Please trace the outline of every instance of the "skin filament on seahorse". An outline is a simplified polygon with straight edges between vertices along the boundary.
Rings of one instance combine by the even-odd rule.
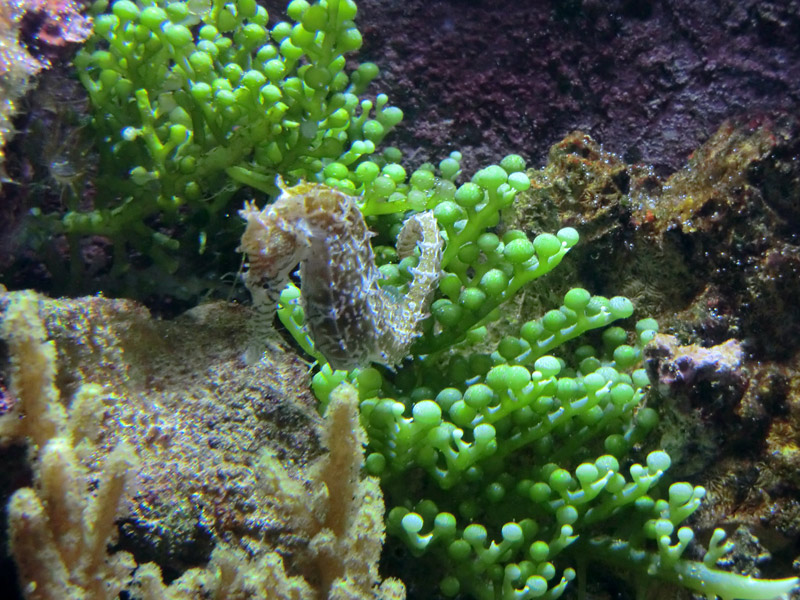
[[[398,236],[396,248],[401,259],[412,254],[418,246],[420,253],[418,265],[412,271],[413,279],[405,296],[399,298],[379,286],[381,277],[370,242],[372,236],[357,205],[356,198],[322,184],[304,182],[287,188],[279,178],[278,184],[282,192],[275,202],[260,210],[252,203],[246,203],[240,214],[247,224],[238,250],[246,254],[249,265],[243,280],[252,296],[255,313],[253,332],[255,347],[248,351],[248,360],[258,360],[271,331],[280,293],[290,281],[291,272],[300,264],[301,295],[307,326],[317,348],[334,369],[349,369],[377,362],[393,367],[405,357],[413,340],[419,335],[419,324],[427,317],[432,297],[441,275],[442,238],[432,211],[412,215],[405,223]]]

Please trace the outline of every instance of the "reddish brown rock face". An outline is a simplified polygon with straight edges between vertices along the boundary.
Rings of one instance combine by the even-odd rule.
[[[791,109],[800,103],[800,2],[706,1],[671,0],[667,2],[504,0],[360,0],[357,21],[366,41],[361,56],[378,64],[383,72],[372,88],[386,93],[407,115],[390,142],[400,145],[415,160],[439,160],[454,148],[464,152],[466,172],[511,152],[520,153],[534,164],[542,162],[548,148],[573,129],[584,130],[630,162],[653,164],[659,173],[679,169],[693,150],[727,118],[776,108]],[[277,15],[281,1],[270,1]]]

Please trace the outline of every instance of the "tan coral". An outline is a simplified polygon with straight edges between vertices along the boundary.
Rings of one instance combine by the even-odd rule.
[[[35,485],[16,492],[9,508],[12,545],[27,599],[115,598],[118,591],[130,587],[133,568],[137,585],[131,592],[143,598],[199,599],[214,588],[217,598],[401,598],[402,583],[378,580],[377,563],[383,538],[383,501],[374,479],[360,480],[363,434],[358,425],[357,400],[352,392],[345,412],[333,407],[324,421],[300,392],[308,387],[305,368],[300,360],[274,356],[254,367],[245,366],[241,357],[248,311],[221,303],[200,307],[172,322],[155,321],[135,302],[97,298],[52,301],[33,293],[0,294],[0,337],[8,347],[11,368],[2,375],[19,399],[0,420],[4,443],[33,438]],[[106,554],[107,545],[116,536],[119,516],[125,515],[124,544],[137,553],[137,531],[150,544],[192,544],[170,526],[181,518],[191,525],[193,507],[199,505],[215,548],[206,567],[190,570],[167,587],[162,581],[158,565],[135,565],[127,553]],[[129,482],[134,462],[130,447],[140,455],[135,482]],[[172,556],[161,562],[173,568]]]
[[[11,381],[10,390],[17,402],[0,421],[0,446],[29,437],[37,447],[41,447],[52,438],[66,432],[66,414],[60,403],[60,394],[55,385],[55,345],[46,339],[46,333],[38,312],[39,306],[38,296],[30,291],[16,296],[10,303],[0,328],[0,333],[8,345],[11,367]]]
[[[97,492],[92,496],[88,471],[77,459],[72,440],[81,436],[68,426],[68,414],[60,403],[60,394],[55,384],[56,345],[45,339],[45,328],[39,315],[39,297],[32,293],[21,293],[11,299],[0,330],[9,347],[11,367],[11,388],[19,400],[10,412],[0,417],[0,443],[29,440],[39,455],[34,467],[36,486],[19,489],[13,494],[8,505],[9,534],[11,555],[16,561],[24,595],[27,600],[79,599],[84,600],[113,600],[127,584],[134,562],[129,554],[122,552],[108,555],[106,549],[116,536],[115,520],[124,495],[129,472],[136,461],[135,453],[124,443],[117,446],[103,463]]]

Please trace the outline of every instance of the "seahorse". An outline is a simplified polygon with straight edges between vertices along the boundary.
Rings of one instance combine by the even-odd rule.
[[[374,234],[370,232],[357,204],[357,198],[323,184],[303,182],[288,188],[279,177],[277,183],[282,192],[275,202],[260,210],[250,201],[239,213],[247,222],[238,250],[246,254],[248,266],[243,279],[252,296],[255,314],[253,330],[255,349],[248,352],[250,360],[260,358],[264,340],[270,335],[280,293],[289,282],[291,273],[300,264],[301,295],[307,326],[317,349],[335,369],[350,369],[376,362],[392,367],[402,361],[419,332],[420,323],[427,317],[432,297],[441,275],[442,238],[432,211],[421,212],[407,219],[398,236],[396,247],[400,258],[411,255],[418,246],[420,252],[418,264],[412,271],[413,279],[405,296],[397,297],[378,285],[381,277],[370,241]]]

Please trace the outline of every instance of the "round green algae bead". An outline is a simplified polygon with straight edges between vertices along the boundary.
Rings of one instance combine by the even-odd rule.
[[[564,469],[556,469],[550,476],[548,481],[550,488],[560,493],[566,492],[575,483],[569,472]]]
[[[282,21],[275,24],[270,32],[270,34],[274,41],[280,43],[290,35],[292,30],[292,25],[284,21]]]
[[[531,320],[533,321],[528,321],[521,326],[520,331],[520,337],[532,345],[535,345],[544,334],[544,328],[538,320]]]
[[[516,391],[520,391],[527,386],[531,379],[531,374],[528,369],[520,365],[515,365],[510,367],[506,377],[507,381],[507,385],[510,390]]]
[[[493,365],[493,361],[491,355],[485,354],[474,353],[469,356],[469,363],[470,369],[473,375],[484,376],[486,375]]]
[[[506,171],[501,167],[497,165],[492,165],[477,172],[473,178],[473,182],[487,190],[496,190],[499,186],[507,181],[508,175]]]
[[[529,189],[531,184],[529,177],[524,173],[511,173],[508,178],[508,184],[515,192],[524,191]]]
[[[479,327],[474,327],[467,331],[466,337],[468,344],[478,344],[482,342],[487,338],[488,334],[488,330],[486,326],[481,326]]]
[[[281,55],[290,60],[296,60],[301,58],[304,53],[303,49],[294,44],[291,39],[286,38],[282,41],[279,46],[280,51]]]
[[[544,233],[544,234],[537,235],[533,242],[537,256],[545,260],[550,257],[559,253],[562,248],[562,244],[558,237],[551,234]]]
[[[462,399],[462,393],[456,388],[445,388],[438,393],[435,400],[442,410],[449,411],[450,407]]]
[[[467,242],[460,247],[457,255],[460,261],[466,264],[472,264],[480,257],[480,250],[476,244],[472,242]]]
[[[463,539],[472,545],[483,545],[487,537],[487,531],[484,526],[476,523],[474,523],[467,526],[464,530],[463,534]]]
[[[135,26],[134,33],[134,39],[138,44],[145,45],[153,38],[152,32],[146,27],[140,24]]]
[[[472,375],[469,369],[469,363],[465,356],[456,355],[451,357],[447,367],[447,376],[450,381],[465,381],[471,378]]]
[[[480,249],[487,255],[497,250],[500,243],[500,241],[497,235],[493,233],[483,233],[478,237],[477,244]]]
[[[597,458],[595,464],[600,471],[604,474],[608,472],[618,472],[620,467],[618,460],[614,456],[608,455],[604,455]]]
[[[357,7],[356,3],[352,0],[333,0],[333,2],[338,2],[338,16],[341,21],[346,21],[354,19],[357,13]]]
[[[443,177],[447,179],[451,179],[455,177],[458,173],[460,169],[460,163],[456,160],[452,158],[447,158],[442,160],[439,164],[439,169]]]
[[[365,138],[375,143],[379,143],[385,134],[385,130],[383,126],[378,120],[370,119],[365,122],[362,128],[362,132]]]
[[[534,369],[542,374],[544,378],[556,377],[560,372],[562,367],[560,361],[556,358],[552,356],[542,356],[534,362]]]
[[[602,337],[605,347],[609,349],[613,349],[623,344],[627,341],[627,333],[622,327],[609,327],[603,331]]]
[[[512,229],[507,231],[503,235],[503,243],[507,244],[517,239],[527,239],[527,235],[523,231],[516,229]]]
[[[166,12],[161,8],[157,6],[149,6],[142,10],[139,17],[139,22],[155,33],[159,33],[161,30],[162,24],[169,20]]]
[[[299,21],[303,16],[310,6],[309,2],[305,0],[292,0],[287,6],[286,11],[288,16],[295,21]]]
[[[586,290],[582,288],[573,288],[566,293],[564,297],[564,306],[578,313],[581,313],[589,303],[591,299],[591,294]]]
[[[449,545],[447,551],[449,557],[455,562],[462,562],[468,559],[471,554],[471,547],[467,541],[463,539],[456,540]]]
[[[240,79],[240,84],[252,90],[261,88],[266,82],[266,78],[264,74],[259,71],[251,69],[243,73]]]
[[[434,187],[436,181],[436,177],[433,172],[427,169],[418,169],[411,174],[410,183],[414,188],[425,191]]]
[[[169,132],[169,142],[175,145],[179,145],[187,141],[188,137],[188,129],[184,125],[180,124],[170,125]]]
[[[597,392],[606,385],[606,380],[603,376],[596,372],[586,375],[583,379],[583,383],[585,390],[589,393],[595,393]]]
[[[379,476],[385,471],[386,465],[386,459],[381,453],[373,452],[366,457],[365,464],[366,469],[369,474],[375,476]]]
[[[527,349],[527,347],[520,339],[513,336],[505,336],[498,345],[498,354],[506,360],[510,361],[514,359]]]
[[[431,400],[424,400],[415,404],[412,410],[412,415],[415,421],[420,424],[427,427],[433,427],[440,424],[442,421],[442,411],[440,406],[435,402]]]
[[[562,229],[557,232],[556,237],[568,248],[570,248],[576,244],[579,240],[579,234],[574,228],[568,227]]]
[[[349,175],[349,170],[347,166],[343,164],[337,162],[333,162],[325,166],[323,173],[326,178],[344,179]]]
[[[548,484],[543,482],[537,482],[530,487],[528,494],[530,500],[536,503],[542,503],[549,500],[553,491]]]
[[[507,173],[523,172],[526,168],[526,164],[524,159],[520,155],[514,154],[510,154],[501,160],[500,165]]]
[[[546,561],[549,556],[550,551],[549,546],[546,542],[540,540],[532,543],[529,549],[529,555],[535,563],[540,563]]]
[[[338,50],[343,53],[354,51],[359,49],[363,43],[362,37],[359,31],[354,27],[347,29],[339,34],[336,41],[336,45]]]
[[[382,174],[390,178],[397,184],[404,182],[406,178],[406,173],[402,166],[398,164],[391,163],[386,165],[382,170]]]
[[[461,282],[459,277],[452,273],[446,273],[439,282],[439,288],[445,296],[452,298],[458,295],[461,290]]]
[[[400,108],[394,106],[390,106],[381,110],[376,117],[383,126],[388,129],[392,128],[402,121],[404,115]]]
[[[107,15],[99,15],[95,21],[94,26],[94,33],[99,36],[104,37],[108,39],[110,36],[110,32],[114,31],[118,28],[121,18],[114,14],[110,15],[106,14]]]
[[[122,21],[134,21],[138,19],[140,15],[140,9],[135,3],[128,0],[119,0],[112,5],[112,13],[118,17]]]
[[[466,427],[470,425],[477,414],[475,409],[467,405],[464,400],[459,400],[452,405],[448,411],[448,413],[453,423],[459,427]]]
[[[221,32],[231,32],[235,30],[238,24],[238,19],[228,7],[224,7],[217,15],[216,25]]]
[[[464,218],[463,209],[454,202],[450,201],[442,201],[434,209],[434,217],[445,227],[451,226],[458,221]]]
[[[120,74],[116,71],[111,69],[103,69],[100,75],[99,80],[103,88],[108,89],[113,88],[117,82],[120,78]]]
[[[237,103],[237,99],[235,95],[231,90],[221,89],[215,93],[215,99],[218,104],[223,107],[231,107]]]
[[[242,42],[248,49],[252,49],[263,44],[267,41],[268,35],[267,31],[263,26],[253,23],[249,23],[242,28],[240,34],[243,38]]]
[[[623,383],[614,386],[611,390],[611,399],[614,405],[622,407],[632,401],[634,396],[634,390],[630,385]]]
[[[303,25],[299,23],[292,27],[290,37],[291,43],[299,48],[308,49],[312,47],[314,42],[315,32],[313,31],[309,31],[302,26]]]
[[[263,69],[265,74],[271,81],[280,80],[283,76],[285,72],[285,64],[281,59],[277,58],[266,62]]]
[[[651,474],[661,471],[662,472],[668,470],[671,465],[671,460],[668,454],[663,451],[654,451],[649,453],[646,459],[647,466]]]
[[[224,52],[228,50],[232,47],[233,43],[232,39],[228,37],[221,36],[216,39],[214,43],[218,48],[220,52]]]
[[[473,384],[467,388],[462,399],[468,406],[477,410],[482,410],[492,403],[494,396],[492,389],[488,385],[482,384]]]
[[[326,121],[327,127],[336,129],[344,127],[348,125],[350,119],[350,115],[345,108],[338,108],[329,115]],[[377,170],[375,175],[377,177]]]
[[[213,58],[206,52],[200,51],[196,51],[190,54],[188,59],[190,64],[197,72],[202,74],[211,72],[213,68]],[[194,90],[202,83],[195,83],[192,88]]]
[[[447,512],[437,512],[434,518],[434,529],[439,535],[450,536],[455,535],[456,531],[457,523],[454,515]],[[431,502],[431,511],[435,512],[437,509],[434,503]]]
[[[276,85],[268,84],[261,87],[260,91],[260,95],[266,104],[270,105],[274,105],[282,99],[282,93],[280,89]]]
[[[396,183],[391,178],[381,175],[372,180],[370,188],[371,192],[381,198],[388,198],[396,189]]]
[[[547,563],[540,564],[537,570],[538,575],[543,579],[547,581],[552,580],[556,572],[555,566],[550,562],[545,562]],[[574,572],[570,569],[565,569],[563,573],[564,578],[568,581],[574,578]],[[569,532],[565,535],[571,535],[572,531],[571,527],[565,524],[564,528]]]
[[[486,301],[486,293],[480,289],[475,287],[469,287],[461,291],[458,300],[459,304],[469,310],[475,312],[479,311]],[[460,281],[457,276],[454,276],[456,279],[459,286],[460,286]],[[442,284],[440,284],[441,290],[446,291]]]
[[[303,26],[306,30],[316,32],[324,29],[328,20],[328,10],[323,6],[319,4],[314,4],[304,11],[300,20]]]
[[[651,513],[655,505],[654,499],[649,496],[645,495],[639,497],[634,501],[634,505],[637,511],[644,513]]]
[[[639,359],[639,355],[637,350],[631,346],[627,345],[621,345],[614,349],[613,356],[616,367],[623,370],[628,369],[637,363]]]
[[[534,255],[535,247],[528,239],[518,238],[505,245],[503,252],[504,257],[512,264],[520,264],[530,259]]]
[[[460,583],[458,579],[454,576],[449,575],[443,578],[439,584],[439,588],[443,596],[448,597],[453,597],[457,595],[460,591]]]
[[[256,59],[259,63],[263,64],[277,56],[278,52],[274,45],[267,43],[259,48],[256,54]]]
[[[507,288],[509,283],[508,278],[504,272],[498,269],[491,269],[482,276],[479,284],[481,289],[490,297],[496,298],[501,296]]]
[[[558,524],[574,524],[578,519],[579,515],[577,509],[573,506],[569,505],[565,505],[558,508],[556,512],[556,516]]]
[[[166,12],[169,18],[172,22],[177,23],[185,19],[189,16],[189,8],[186,2],[172,2],[166,5]]]
[[[575,475],[582,487],[590,485],[600,479],[600,472],[596,465],[592,463],[583,463],[577,467],[575,471]]]
[[[604,449],[610,454],[616,457],[622,457],[629,451],[629,444],[621,434],[612,434],[607,436],[604,442]]]
[[[198,35],[200,40],[203,40],[213,42],[215,38],[220,34],[217,28],[212,25],[206,24],[199,29]]]
[[[97,50],[92,53],[91,58],[93,63],[97,66],[103,69],[113,69],[117,66],[116,61],[110,52],[102,50]]]
[[[691,484],[684,482],[681,482],[670,485],[668,492],[670,506],[675,507],[685,505],[694,498],[694,488]]]
[[[195,49],[206,53],[213,58],[217,58],[220,53],[220,49],[216,44],[211,41],[207,40],[201,40],[195,45]]]
[[[223,68],[223,72],[226,78],[232,85],[236,85],[239,82],[243,75],[244,71],[241,66],[236,63],[227,63]]]
[[[491,503],[497,503],[501,501],[505,496],[505,489],[503,485],[498,482],[493,482],[486,486],[484,493],[487,499]]]
[[[420,514],[409,512],[401,520],[401,526],[408,534],[416,534],[421,531],[424,525],[424,521]]]
[[[630,317],[633,313],[634,308],[632,303],[628,298],[617,296],[610,299],[609,304],[609,310],[614,318],[620,319]]]
[[[501,534],[504,540],[516,544],[522,542],[524,539],[524,535],[523,528],[518,523],[512,522],[504,524],[501,530]]]
[[[559,332],[564,327],[568,325],[568,318],[562,311],[553,309],[549,311],[542,317],[541,322],[545,330],[554,333]]]
[[[646,318],[638,321],[636,325],[636,330],[637,334],[641,334],[648,331],[658,332],[658,324],[656,320],[651,318]]]

